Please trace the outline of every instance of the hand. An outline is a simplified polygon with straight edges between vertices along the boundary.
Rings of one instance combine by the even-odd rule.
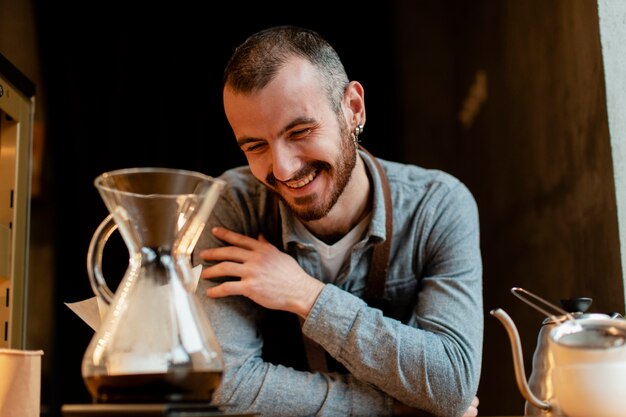
[[[395,400],[394,399],[393,412],[393,417],[432,417],[432,415],[424,411],[414,408],[410,407]],[[476,417],[478,414],[478,409],[479,401],[478,397],[474,397],[468,409],[464,412],[463,417]]]
[[[202,250],[199,254],[201,258],[207,261],[221,261],[202,270],[201,278],[208,279],[229,276],[239,277],[240,281],[227,281],[207,290],[207,296],[216,298],[234,295],[242,295],[267,308],[292,312],[306,318],[323,287],[323,283],[307,274],[292,257],[277,249],[261,235],[256,239],[222,228],[217,227],[211,230],[215,236],[223,241],[232,245]]]
[[[469,407],[465,412],[463,416],[464,417],[473,417],[478,416],[478,410],[479,400],[477,396],[475,396],[472,401]]]

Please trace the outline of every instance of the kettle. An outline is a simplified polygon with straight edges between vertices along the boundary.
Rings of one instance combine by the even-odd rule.
[[[517,385],[525,400],[525,416],[541,415],[546,417],[567,416],[572,417],[589,415],[600,416],[624,416],[623,411],[611,414],[617,407],[616,402],[626,403],[626,374],[622,370],[622,375],[608,369],[626,369],[626,322],[620,314],[586,313],[593,300],[585,297],[566,300],[561,300],[560,308],[519,287],[513,287],[512,293],[547,316],[543,321],[537,340],[537,345],[533,356],[531,376],[526,381],[521,345],[518,332],[512,320],[505,311],[499,308],[493,310],[489,313],[497,318],[507,330],[511,343]],[[525,298],[532,297],[560,314],[554,315]],[[596,395],[589,389],[592,379],[601,386],[602,394]],[[607,382],[612,378],[621,387],[607,387]],[[599,406],[595,404],[602,398],[606,404]]]

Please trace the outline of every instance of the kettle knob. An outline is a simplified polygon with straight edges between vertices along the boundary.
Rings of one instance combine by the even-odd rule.
[[[588,297],[577,297],[579,298],[565,299],[561,299],[560,302],[561,306],[569,313],[585,313],[592,303],[592,299]]]

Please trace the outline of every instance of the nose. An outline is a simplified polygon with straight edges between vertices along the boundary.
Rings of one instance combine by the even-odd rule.
[[[295,149],[287,144],[276,144],[272,150],[272,171],[275,178],[280,181],[285,181],[289,180],[297,173],[301,166],[301,161]]]

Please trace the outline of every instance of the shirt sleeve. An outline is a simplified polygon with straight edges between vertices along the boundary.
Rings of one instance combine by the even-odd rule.
[[[420,287],[416,305],[407,324],[384,316],[380,310],[368,307],[363,300],[332,285],[327,285],[320,295],[303,326],[304,333],[324,347],[334,358],[338,360],[358,379],[369,383],[409,406],[421,409],[440,416],[461,416],[468,407],[477,390],[480,374],[483,336],[482,269],[479,240],[478,212],[474,199],[460,182],[457,187],[444,191],[445,187],[430,196],[429,209],[424,211],[420,223],[421,231],[411,246],[414,260],[420,260],[416,266]]]
[[[225,367],[221,384],[213,398],[214,404],[230,406],[226,410],[237,412],[254,412],[261,416],[383,416],[390,415],[391,399],[380,390],[349,375],[344,375],[304,372],[266,362],[261,358],[262,342],[254,322],[259,313],[254,305],[242,297],[229,297],[216,300],[205,298],[203,303],[208,313],[223,352]]]

